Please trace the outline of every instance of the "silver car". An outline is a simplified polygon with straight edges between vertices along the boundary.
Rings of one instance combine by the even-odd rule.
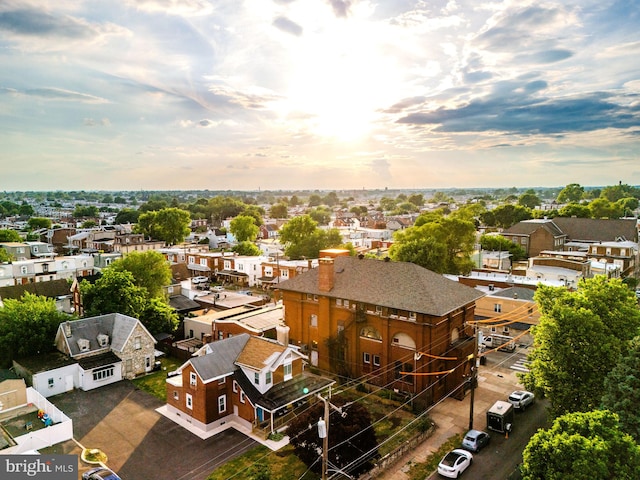
[[[485,432],[473,429],[467,432],[464,437],[462,443],[462,448],[473,452],[477,452],[489,443],[490,439],[490,435]]]
[[[533,404],[535,400],[535,395],[531,392],[520,390],[512,392],[509,396],[508,400],[515,408],[523,411],[529,406]]]

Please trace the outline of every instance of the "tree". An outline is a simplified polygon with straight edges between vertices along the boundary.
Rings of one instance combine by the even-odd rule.
[[[80,288],[82,296],[85,316],[94,316],[113,313],[119,313],[141,319],[147,305],[147,290],[143,287],[136,286],[132,272],[108,268],[103,271],[103,275],[93,284],[85,280],[80,283]]]
[[[425,205],[425,200],[423,194],[411,194],[407,199],[407,201],[411,203],[417,207],[421,207]]]
[[[584,198],[584,188],[575,182],[564,187],[560,192],[557,197],[557,203],[576,203]]]
[[[29,293],[25,293],[19,300],[9,299],[3,301],[4,307],[0,309],[0,367],[9,368],[13,359],[46,353],[54,350],[54,340],[59,324],[69,319],[69,316],[57,310],[55,300]]]
[[[519,245],[506,238],[501,235],[491,235],[483,234],[480,238],[480,245],[483,250],[492,251],[508,251],[512,256],[512,261],[518,261],[526,258],[526,251]]]
[[[632,480],[640,478],[640,448],[629,435],[625,434],[619,427],[617,416],[610,411],[591,411],[567,414],[556,419],[550,429],[538,431],[530,440],[523,453],[523,461],[521,472],[523,480],[576,480],[599,479]]]
[[[151,211],[141,214],[136,225],[136,232],[141,233],[149,237],[164,241],[170,245],[174,245],[183,241],[186,236],[190,233],[190,225],[191,221],[189,212],[181,209],[171,207],[162,209],[158,211]]]
[[[640,203],[638,199],[633,197],[626,197],[616,201],[616,205],[622,212],[622,216],[626,216],[631,215],[631,213],[639,207]]]
[[[608,200],[611,202],[616,202],[621,199],[628,197],[640,198],[640,189],[622,183],[612,186],[608,186],[603,189],[600,193],[600,197]]]
[[[602,408],[618,414],[621,429],[632,436],[637,444],[640,440],[640,413],[637,408],[640,403],[640,337],[636,337],[630,341],[628,350],[621,357],[619,362],[608,374],[605,380],[604,387],[605,392],[602,398]]]
[[[621,217],[623,214],[623,207],[619,204],[613,203],[605,198],[601,197],[595,199],[589,203],[589,207],[591,212],[591,217],[596,219],[603,218],[615,219]]]
[[[258,227],[264,224],[263,217],[265,214],[265,210],[261,207],[254,205],[248,205],[241,214],[243,216],[250,216],[254,218],[255,223]]]
[[[251,216],[239,215],[230,222],[230,231],[234,236],[238,242],[253,241],[255,240],[260,230],[255,222],[255,218]]]
[[[97,226],[97,222],[93,220],[86,220],[81,224],[81,228],[85,229],[90,228]]]
[[[152,335],[160,333],[167,333],[171,334],[175,333],[179,325],[179,320],[178,315],[172,307],[161,298],[151,298],[146,304],[140,318],[142,322]]]
[[[533,217],[530,209],[521,205],[515,205],[507,204],[505,205],[500,205],[491,211],[495,222],[494,225],[505,229],[521,221],[530,219]]]
[[[5,263],[13,261],[13,257],[10,255],[6,249],[0,247],[0,263]]]
[[[99,213],[98,208],[94,205],[87,206],[85,205],[76,205],[76,206],[72,215],[75,218],[98,217]]]
[[[30,230],[47,229],[51,228],[52,223],[50,219],[46,218],[38,217],[31,217],[27,222],[28,226]]]
[[[343,469],[353,477],[357,477],[371,468],[373,461],[379,457],[377,446],[377,442],[370,415],[367,409],[359,403],[355,402],[348,403],[341,397],[335,396],[330,399],[331,404],[341,409],[341,413],[330,407],[328,433],[328,463],[339,469]],[[323,441],[318,437],[317,419],[324,418],[324,403],[319,402],[309,408],[290,423],[287,432],[297,457],[315,471],[320,472],[322,462],[318,462],[319,454],[323,446]]]
[[[607,374],[617,363],[624,343],[636,334],[640,325],[640,314],[633,293],[619,280],[598,276],[593,278],[581,281],[577,291],[571,293],[562,287],[538,286],[535,296],[541,314],[539,325],[532,330],[535,348],[529,356],[529,373],[522,375],[523,382],[527,387],[547,396],[550,402],[550,413],[555,416],[574,411],[588,411],[599,407],[604,391],[604,381]]]
[[[248,241],[244,241],[239,243],[232,248],[232,251],[239,255],[248,256],[258,256],[262,253],[259,247],[253,243]]]
[[[117,213],[115,218],[114,223],[118,225],[121,224],[132,224],[137,222],[140,215],[140,211],[130,208],[123,208]]]
[[[322,206],[318,206],[318,207],[311,209],[308,213],[309,216],[320,225],[328,225],[331,219],[331,210],[326,207]]]
[[[579,204],[575,203],[570,203],[566,205],[558,210],[558,215],[563,217],[591,218],[591,210],[588,205]]]
[[[287,218],[288,216],[288,208],[286,203],[280,203],[272,205],[269,211],[269,216],[272,218]]]
[[[312,219],[309,215],[303,215],[290,219],[280,230],[280,240],[285,246],[285,252],[291,259],[310,258],[317,258],[319,254],[320,250],[339,246],[342,242],[341,236],[338,229],[322,230],[317,227],[317,222]]]
[[[0,229],[0,242],[6,243],[13,242],[23,242],[22,238],[18,232],[14,230],[10,229]]]
[[[413,227],[394,233],[394,242],[390,249],[390,257],[397,261],[406,261],[417,264],[438,273],[449,273],[453,274],[468,273],[474,265],[471,259],[475,242],[475,226],[473,222],[452,216],[448,217],[432,213],[419,216]]]
[[[129,271],[133,276],[134,282],[136,286],[145,288],[150,297],[164,297],[163,287],[170,284],[172,277],[171,269],[167,260],[162,254],[156,251],[148,251],[144,252],[132,252],[124,257],[115,261],[109,268],[118,271]]]
[[[321,196],[317,194],[313,194],[309,197],[308,206],[310,207],[314,207],[318,206],[322,204],[322,197],[319,197]]]
[[[530,209],[534,209],[537,206],[541,205],[541,200],[536,193],[532,190],[528,190],[518,198],[518,204],[522,206],[526,207]]]

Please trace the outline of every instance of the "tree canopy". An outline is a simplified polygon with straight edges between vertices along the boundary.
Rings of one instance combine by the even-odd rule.
[[[252,242],[246,241],[238,243],[231,250],[239,255],[248,256],[257,256],[262,253],[260,249],[257,245]]]
[[[507,238],[500,235],[491,235],[483,234],[480,239],[481,249],[489,251],[508,251],[512,256],[512,261],[518,261],[526,258],[526,252],[520,245],[516,244]]]
[[[27,292],[19,300],[9,299],[3,300],[4,307],[0,309],[0,367],[9,368],[13,359],[46,353],[54,350],[54,340],[59,324],[69,319],[68,315],[57,310],[55,300],[31,294]]]
[[[159,252],[150,250],[145,252],[133,252],[113,262],[109,268],[118,271],[128,271],[132,273],[135,285],[146,289],[150,297],[163,297],[163,287],[170,284],[172,277],[171,269],[168,262],[164,256]]]
[[[637,334],[640,323],[640,314],[634,294],[619,279],[608,279],[602,275],[581,281],[577,291],[571,292],[562,287],[539,286],[535,295],[541,314],[539,325],[532,329],[535,349],[529,354],[530,372],[523,376],[523,382],[528,388],[536,390],[549,398],[551,415],[556,416],[569,412],[593,410],[599,406],[605,390],[604,385],[605,377],[617,363],[627,341]]]
[[[572,183],[565,186],[559,193],[557,197],[557,202],[562,203],[576,203],[584,198],[584,188],[580,185],[576,183]]]
[[[162,209],[157,211],[149,211],[140,215],[136,227],[136,231],[143,234],[148,237],[164,241],[170,245],[174,245],[183,241],[186,236],[190,233],[190,225],[191,221],[189,212],[176,208],[171,207]]]
[[[256,223],[254,216],[244,215],[239,215],[230,222],[229,230],[234,236],[238,242],[255,241],[260,230]]]
[[[354,477],[370,469],[373,461],[378,458],[377,442],[370,415],[367,409],[359,403],[347,403],[345,399],[337,396],[331,398],[331,404],[342,409],[342,414],[332,408],[330,409],[328,435],[328,462],[335,468],[343,469]],[[297,456],[314,471],[320,472],[319,452],[324,444],[319,437],[317,425],[319,419],[324,417],[324,404],[320,402],[309,408],[290,423],[287,432],[290,438],[290,442]]]
[[[17,231],[10,229],[0,229],[0,242],[6,243],[11,242],[22,242],[23,240],[19,233]]]
[[[557,418],[550,429],[538,431],[530,440],[523,453],[523,462],[521,470],[523,480],[634,480],[640,478],[640,448],[631,437],[620,429],[617,416],[607,410],[571,413]]]

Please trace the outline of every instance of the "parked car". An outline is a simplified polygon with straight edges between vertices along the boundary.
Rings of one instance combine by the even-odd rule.
[[[198,284],[208,283],[209,282],[209,278],[205,276],[196,276],[191,279],[192,283],[197,285]]]
[[[226,289],[222,286],[214,286],[212,289],[212,291],[217,292],[221,292],[225,290]]]
[[[471,453],[462,449],[455,449],[446,454],[438,465],[438,473],[443,476],[450,478],[458,478],[471,464],[473,460],[473,457]]]
[[[467,432],[464,437],[462,443],[462,448],[474,452],[478,452],[485,446],[489,443],[490,439],[490,435],[483,431],[472,429]]]
[[[119,476],[111,470],[107,468],[101,467],[96,467],[82,474],[82,480],[122,480]]]
[[[508,400],[515,408],[523,411],[529,406],[533,404],[535,400],[535,395],[531,392],[519,390],[513,392],[509,395]]]

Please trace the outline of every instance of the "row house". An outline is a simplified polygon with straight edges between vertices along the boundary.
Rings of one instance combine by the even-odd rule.
[[[243,333],[223,340],[206,344],[166,379],[167,399],[165,410],[168,418],[196,429],[204,434],[229,426],[239,425],[265,438],[285,425],[292,416],[295,406],[301,407],[334,384],[333,380],[310,373],[305,369],[307,357],[286,342],[286,336],[276,341]]]
[[[33,283],[57,280],[62,279],[71,279],[88,276],[95,273],[94,264],[94,258],[89,255],[45,258],[37,258],[26,260],[16,261],[4,264],[0,264],[0,286],[22,285]]]
[[[639,256],[638,249],[638,243],[629,241],[622,241],[618,242],[599,242],[588,245],[588,257],[601,263],[615,265],[620,272],[622,277],[626,277],[635,274],[639,268],[638,263]]]
[[[118,253],[122,256],[125,256],[132,252],[137,252],[142,253],[148,251],[158,251],[165,246],[165,241],[149,241],[145,239],[143,234],[129,233],[125,233],[123,234],[117,234],[114,239],[112,251]]]
[[[412,263],[383,261],[350,256],[343,250],[322,251],[318,267],[280,284],[279,290],[285,309],[285,323],[290,329],[290,342],[309,355],[311,364],[325,370],[352,378],[365,378],[371,383],[392,388],[408,395],[425,405],[430,405],[452,394],[461,398],[471,371],[470,357],[475,351],[474,318],[475,302],[483,293]]]
[[[277,255],[276,258],[269,257],[266,261],[263,261],[261,265],[261,276],[258,280],[257,286],[267,289],[276,288],[281,281],[285,281],[318,266],[318,259],[308,260],[280,260]]]
[[[9,255],[12,260],[18,261],[27,260],[31,258],[31,251],[28,245],[24,242],[4,242],[0,244],[0,248],[3,248]]]

